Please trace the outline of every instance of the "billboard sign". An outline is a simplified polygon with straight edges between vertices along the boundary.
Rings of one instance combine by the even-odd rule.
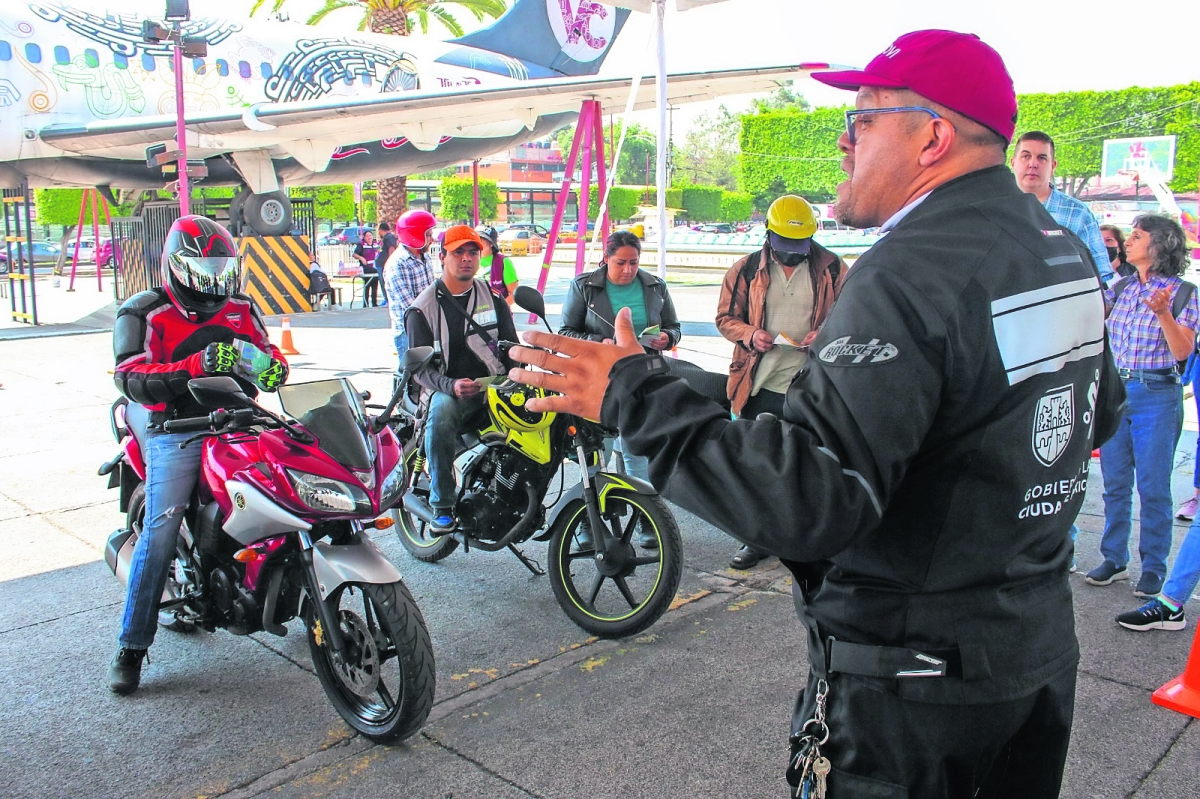
[[[1156,136],[1105,140],[1103,144],[1103,155],[1100,182],[1104,184],[1132,183],[1136,179],[1146,184],[1152,177],[1165,182],[1172,179],[1175,156],[1176,136]]]

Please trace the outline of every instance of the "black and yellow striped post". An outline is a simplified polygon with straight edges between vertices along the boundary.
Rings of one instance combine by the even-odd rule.
[[[246,291],[265,316],[307,312],[311,310],[309,290],[311,256],[307,236],[266,236],[242,238],[239,242],[239,253],[247,274]]]

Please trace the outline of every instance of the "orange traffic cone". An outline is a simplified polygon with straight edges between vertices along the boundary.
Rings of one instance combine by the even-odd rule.
[[[1197,632],[1192,645],[1188,662],[1182,675],[1164,685],[1153,693],[1152,699],[1154,703],[1178,712],[1200,718],[1200,625],[1197,625]]]
[[[286,355],[292,355],[301,354],[294,347],[290,325],[290,318],[285,315],[282,319],[281,347],[280,348],[281,352]]]

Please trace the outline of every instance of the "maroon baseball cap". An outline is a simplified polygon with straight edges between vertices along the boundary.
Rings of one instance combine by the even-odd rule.
[[[812,77],[828,86],[855,91],[862,87],[908,89],[982,124],[1010,142],[1014,133],[1017,113],[1016,95],[1012,80],[1000,55],[975,35],[942,30],[924,30],[905,34],[869,63],[865,69],[814,73]]]

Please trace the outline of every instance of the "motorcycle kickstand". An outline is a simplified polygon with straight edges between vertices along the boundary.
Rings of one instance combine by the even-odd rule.
[[[513,544],[509,544],[507,548],[511,551],[520,562],[532,573],[536,576],[544,576],[546,573],[536,561],[532,560],[526,556]]]

